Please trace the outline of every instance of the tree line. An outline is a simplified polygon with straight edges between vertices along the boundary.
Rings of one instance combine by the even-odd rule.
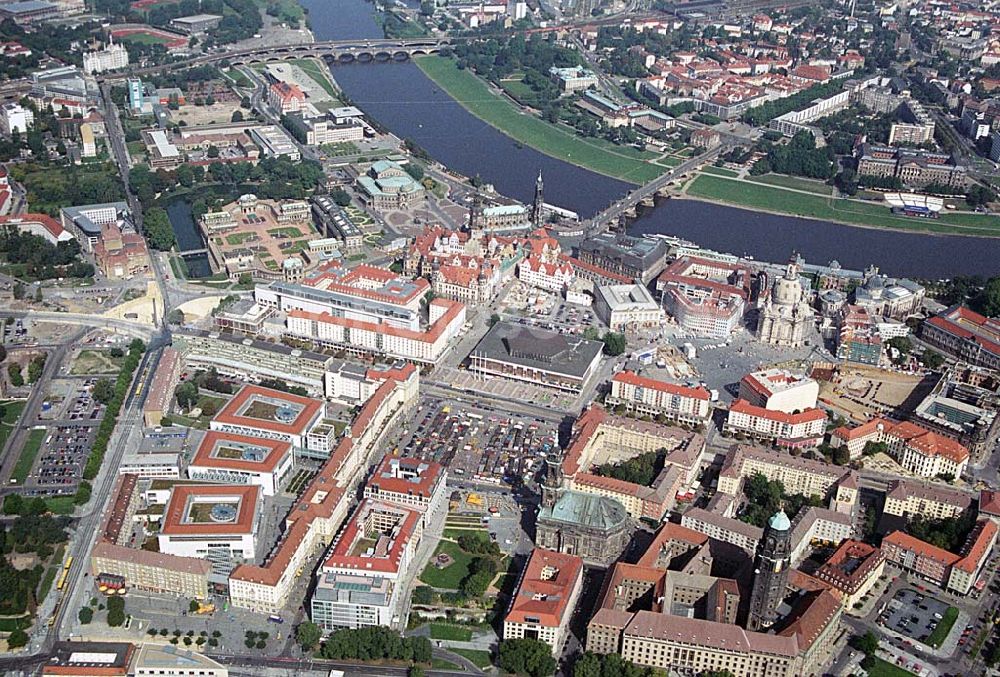
[[[0,229],[0,252],[3,252],[8,263],[18,266],[18,277],[41,280],[69,277],[81,278],[92,277],[94,273],[93,265],[80,259],[80,244],[75,239],[54,244],[37,235],[21,231],[14,226],[8,225]]]

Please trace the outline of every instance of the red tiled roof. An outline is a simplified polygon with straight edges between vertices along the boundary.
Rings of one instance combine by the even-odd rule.
[[[374,489],[375,493],[388,492],[404,495],[420,496],[425,498],[429,498],[443,471],[443,467],[436,462],[413,458],[385,456],[369,480],[367,486]],[[399,468],[410,474],[416,475],[421,466],[425,466],[421,472],[415,478],[393,477],[392,472],[393,466],[398,464]]]
[[[978,521],[963,547],[963,557],[953,566],[969,573],[974,573],[978,568],[981,562],[997,539],[998,527],[992,520],[987,519]]]
[[[342,326],[355,329],[371,331],[380,334],[390,335],[411,340],[429,343],[435,342],[462,311],[465,305],[459,302],[446,299],[435,299],[434,302],[442,301],[436,305],[448,304],[448,308],[441,317],[424,331],[416,331],[390,325],[386,323],[375,323],[341,317],[337,317],[325,312],[319,313],[296,309],[290,310],[286,313],[290,317],[307,319],[311,321]]]
[[[171,496],[161,522],[160,534],[169,535],[214,535],[243,534],[251,532],[260,496],[260,487],[253,485],[194,485],[178,484],[173,487]],[[233,522],[216,522],[212,521],[198,522],[186,521],[186,513],[190,500],[197,500],[204,497],[211,501],[232,497],[239,498],[238,514]]]
[[[731,412],[746,414],[752,416],[780,422],[791,425],[795,425],[820,420],[826,420],[827,416],[825,412],[817,408],[808,409],[796,414],[791,414],[775,410],[770,410],[752,405],[747,400],[737,399],[730,407]]]
[[[979,497],[979,512],[994,515],[1000,515],[1000,492],[991,490],[982,490]]]
[[[353,450],[354,441],[370,423],[378,409],[396,387],[396,381],[390,378],[383,382],[376,391],[362,406],[351,428],[351,437],[344,437],[304,491],[300,499],[287,515],[284,536],[264,565],[239,565],[230,573],[230,578],[267,585],[275,585],[286,570],[300,544],[307,534],[312,521],[320,517],[329,518],[346,493],[344,488],[338,484],[338,477],[343,465]]]
[[[322,409],[322,401],[254,385],[246,385],[218,412],[212,421],[223,424],[243,426],[287,434],[303,434],[308,425]],[[255,398],[266,398],[302,407],[298,415],[292,422],[287,424],[272,420],[261,419],[240,414],[246,404]]]
[[[644,377],[630,371],[622,371],[613,377],[613,381],[656,390],[670,394],[706,401],[710,401],[710,394],[707,389],[700,387],[691,387],[673,384]]]
[[[57,238],[66,231],[57,221],[47,214],[35,213],[27,213],[14,216],[4,216],[0,217],[0,226],[5,225],[17,226],[30,223],[37,223],[46,229],[53,237]]]
[[[925,542],[902,531],[897,530],[886,536],[883,540],[883,549],[887,546],[900,548],[904,550],[913,552],[924,558],[932,559],[946,566],[950,566],[956,563],[960,558],[956,555],[943,549]]]
[[[207,431],[189,465],[194,466],[233,469],[254,472],[269,473],[274,471],[280,463],[291,451],[291,445],[287,442],[216,431]],[[213,450],[221,446],[225,446],[226,441],[257,447],[262,447],[268,450],[264,458],[259,461],[248,460],[243,458],[228,458],[212,455]]]
[[[362,572],[387,573],[398,574],[403,553],[413,535],[421,516],[419,511],[392,504],[385,504],[365,498],[354,512],[323,565],[326,569],[347,569]],[[365,531],[364,520],[371,511],[381,508],[400,515],[401,520],[394,532],[393,538],[384,552],[377,552],[370,556],[362,554],[353,554],[357,541],[369,536]]]
[[[583,560],[579,557],[536,548],[532,552],[521,578],[520,584],[515,594],[504,622],[523,623],[531,622],[550,627],[557,627],[568,622],[569,602],[583,569]],[[537,621],[527,621],[528,617],[537,618]]]

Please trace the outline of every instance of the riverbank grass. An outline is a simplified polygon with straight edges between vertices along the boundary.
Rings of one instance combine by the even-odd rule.
[[[747,180],[752,182],[770,185],[827,196],[831,194],[831,187],[823,183],[818,181],[800,177],[776,174],[768,174],[760,176],[748,176]]]
[[[490,88],[487,83],[468,70],[460,70],[453,59],[437,56],[423,56],[415,59],[416,64],[429,78],[471,113],[521,143],[553,157],[610,177],[641,184],[652,180],[663,172],[663,168],[635,158],[629,153],[601,146],[524,112]]]
[[[893,215],[885,204],[868,203],[801,193],[747,181],[735,180],[701,173],[687,187],[686,193],[689,197],[763,211],[870,227],[929,233],[1000,237],[1000,219],[992,215],[966,213],[941,215],[939,219],[926,219]]]

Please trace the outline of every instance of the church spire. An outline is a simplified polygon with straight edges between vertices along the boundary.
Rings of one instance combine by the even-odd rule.
[[[540,169],[536,180],[534,198],[531,215],[532,224],[536,227],[541,227],[543,219],[544,189],[544,184],[541,171]]]

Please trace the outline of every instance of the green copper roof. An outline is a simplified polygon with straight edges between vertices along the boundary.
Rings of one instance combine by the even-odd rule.
[[[571,490],[564,493],[553,508],[541,507],[537,518],[600,529],[611,529],[621,526],[627,521],[628,515],[621,503],[611,498]]]
[[[790,529],[791,525],[789,519],[783,510],[780,510],[770,518],[769,523],[770,528],[779,531],[786,531]]]

